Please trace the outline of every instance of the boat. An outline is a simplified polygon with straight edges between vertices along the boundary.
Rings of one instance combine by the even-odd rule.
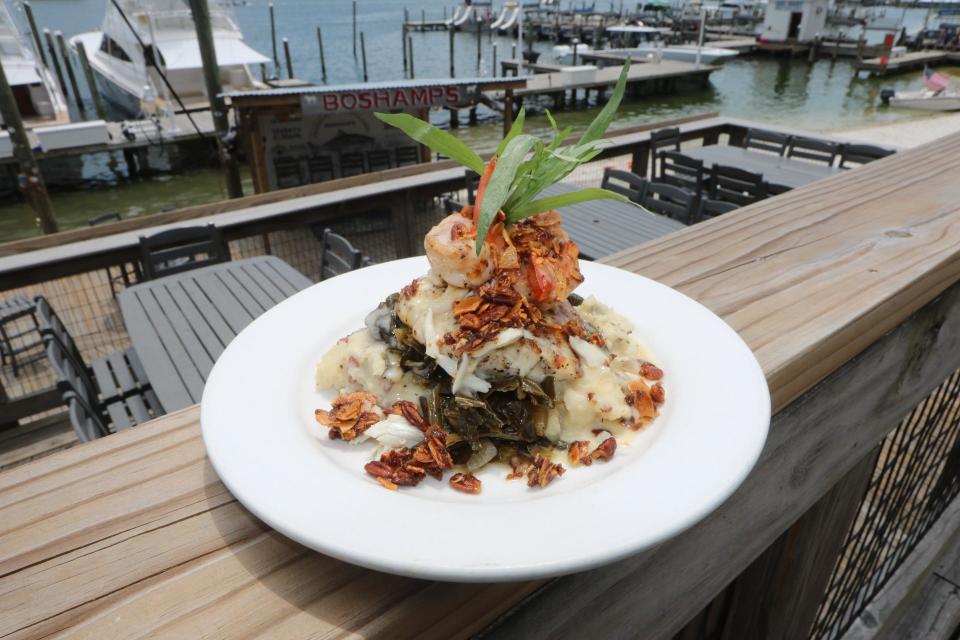
[[[22,117],[27,126],[44,125],[64,125],[70,122],[69,112],[65,96],[51,73],[39,60],[26,35],[26,30],[21,28],[14,19],[5,2],[0,2],[0,60]]]
[[[618,25],[607,28],[613,48],[609,51],[619,53],[628,53],[635,59],[652,57],[662,59],[694,63],[698,60],[698,47],[694,45],[665,45],[664,40],[672,31],[667,28],[658,28],[640,25]],[[723,48],[704,46],[699,48],[699,59],[702,64],[718,64],[738,55],[737,51]],[[558,45],[553,48],[554,59],[561,64],[573,64],[573,45]],[[584,44],[577,44],[578,56],[595,50]]]
[[[177,95],[187,110],[200,109],[208,106],[199,46],[191,13],[186,0],[118,0],[119,10],[113,2],[108,2],[100,31],[81,33],[71,38],[71,44],[82,42],[86,49],[99,91],[112,105],[125,114],[135,116],[183,111],[175,100]],[[247,45],[227,2],[212,0],[209,4],[213,36],[224,92],[267,88],[252,75],[249,65],[267,64],[271,60]],[[158,69],[165,74],[176,96],[170,95]]]
[[[473,32],[485,29],[499,18],[492,9],[492,0],[465,0],[463,4],[455,7],[453,14],[445,23],[448,29]]]
[[[881,93],[881,100],[888,106],[942,112],[960,110],[960,90],[954,89],[947,89],[936,91],[928,89],[901,92],[890,89],[884,89]]]

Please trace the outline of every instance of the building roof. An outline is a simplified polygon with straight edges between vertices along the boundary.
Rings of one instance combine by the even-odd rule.
[[[230,99],[245,98],[281,97],[367,91],[457,86],[475,86],[479,88],[490,87],[488,88],[506,87],[521,88],[526,86],[526,77],[501,77],[497,78],[445,78],[402,80],[334,85],[324,85],[225,92],[222,96]]]

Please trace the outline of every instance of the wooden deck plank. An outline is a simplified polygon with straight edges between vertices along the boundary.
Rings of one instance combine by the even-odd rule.
[[[766,375],[778,414],[760,463],[737,493],[708,519],[655,550],[597,570],[560,579],[490,633],[489,637],[669,636],[883,437],[889,425],[956,367],[960,346],[960,184],[960,135],[773,198],[619,254],[608,261],[675,287],[721,314],[754,350]],[[0,474],[0,624],[0,637],[38,637],[66,629],[74,637],[110,636],[118,620],[141,621],[146,634],[192,635],[205,617],[209,629],[239,629],[245,620],[252,635],[280,628],[294,635],[356,635],[372,638],[467,637],[533,592],[540,584],[474,585],[428,583],[360,571],[303,550],[256,525],[223,489],[205,458],[194,408]],[[800,401],[790,402],[819,382],[817,389]],[[892,331],[921,308],[910,324]],[[194,600],[207,604],[201,616]]]

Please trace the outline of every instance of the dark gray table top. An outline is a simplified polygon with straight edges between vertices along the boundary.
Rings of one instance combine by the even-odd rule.
[[[560,208],[564,229],[579,246],[581,257],[594,260],[663,236],[686,226],[670,218],[649,212],[633,204],[615,200],[597,200]],[[564,183],[558,183],[546,189],[543,194],[550,195],[579,190],[576,186]]]
[[[200,402],[204,385],[214,363],[232,339],[255,318],[289,296],[313,284],[308,278],[275,256],[261,256],[201,268],[143,283],[124,290],[118,296],[119,306],[133,346],[140,357],[153,389],[167,413]]]
[[[732,166],[756,173],[761,173],[767,183],[790,188],[796,188],[840,173],[845,170],[804,160],[774,155],[775,154],[726,145],[709,145],[697,148],[683,149],[682,154],[703,161],[706,168],[718,164]]]

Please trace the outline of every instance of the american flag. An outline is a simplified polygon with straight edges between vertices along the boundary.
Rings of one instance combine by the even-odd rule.
[[[924,71],[923,85],[928,89],[935,92],[945,90],[950,84],[950,79],[943,75],[927,67]]]

